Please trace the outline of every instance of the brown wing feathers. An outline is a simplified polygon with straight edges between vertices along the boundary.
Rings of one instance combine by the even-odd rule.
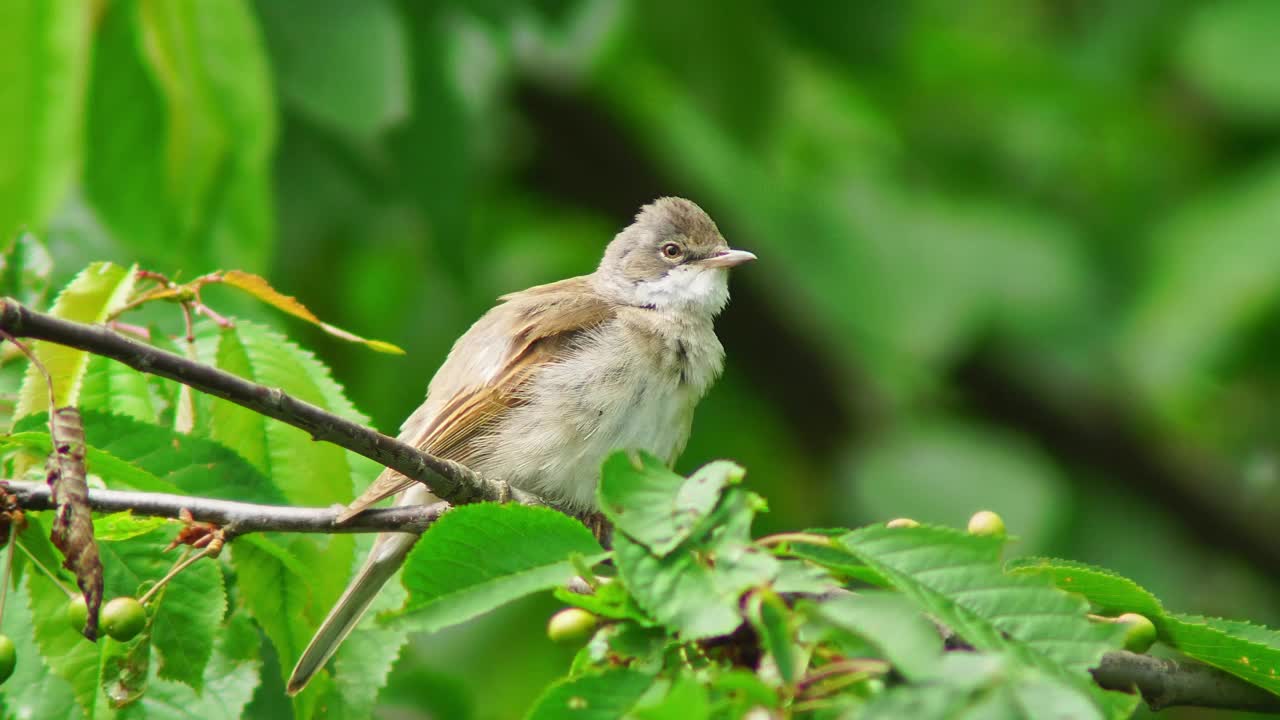
[[[458,341],[458,347],[467,343],[472,335],[492,341],[497,337],[510,338],[497,373],[481,385],[468,383],[454,390],[454,394],[433,417],[409,420],[401,439],[429,453],[468,465],[473,458],[477,438],[507,410],[525,402],[520,390],[540,368],[559,359],[581,333],[597,326],[613,316],[612,306],[590,290],[584,276],[533,288],[501,297],[503,303],[494,308]],[[387,468],[337,519],[343,522],[371,505],[412,485],[414,481]],[[447,361],[438,374],[450,371]]]

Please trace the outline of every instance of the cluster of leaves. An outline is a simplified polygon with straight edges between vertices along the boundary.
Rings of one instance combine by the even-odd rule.
[[[996,517],[980,514],[968,532],[907,522],[852,530],[827,529],[752,538],[752,524],[765,502],[741,485],[745,472],[733,462],[715,461],[685,478],[645,454],[619,452],[605,462],[597,499],[615,532],[608,552],[580,522],[548,508],[484,504],[455,508],[423,535],[406,562],[400,585],[386,588],[371,615],[306,691],[287,702],[282,677],[346,582],[368,538],[267,535],[239,536],[221,558],[196,562],[165,581],[176,564],[162,551],[186,530],[180,521],[116,514],[93,519],[107,599],[142,596],[145,607],[130,632],[111,632],[93,644],[81,635],[86,610],[75,603],[44,513],[30,513],[8,549],[14,572],[0,630],[12,640],[17,668],[0,690],[3,715],[45,719],[92,717],[368,717],[409,634],[453,627],[531,594],[552,590],[569,608],[551,619],[552,639],[585,640],[566,677],[550,686],[530,710],[529,718],[741,718],[756,712],[803,718],[1039,717],[1046,709],[1075,718],[1127,718],[1140,702],[1135,694],[1100,689],[1089,675],[1105,653],[1124,647],[1125,627],[1105,618],[1135,612],[1150,620],[1165,646],[1280,695],[1280,634],[1252,624],[1171,613],[1136,583],[1099,568],[1045,558],[1002,563],[1005,534]],[[54,405],[80,409],[90,485],[262,502],[322,506],[345,501],[377,472],[372,463],[225,401],[201,396],[71,348],[36,342],[34,352],[52,372]],[[197,358],[363,422],[319,360],[270,329],[207,311],[184,350]],[[59,294],[51,312],[67,319],[100,323],[157,292],[136,287],[140,274],[111,264],[94,264]],[[9,434],[0,441],[10,473],[42,477],[37,460],[52,451],[45,378],[26,365]],[[253,294],[280,306],[289,304],[263,284]],[[197,304],[198,296],[164,292],[159,298]],[[183,346],[152,330],[153,343]],[[964,649],[947,650],[947,635]]]
[[[1165,646],[1280,694],[1280,633],[1248,624],[1172,614],[1137,584],[1098,568],[1052,559],[1025,560],[1005,566],[1000,556],[1007,537],[987,527],[968,532],[912,523],[778,535],[752,540],[749,526],[764,502],[738,484],[743,471],[732,463],[716,462],[683,479],[647,456],[619,453],[606,462],[600,485],[600,504],[617,529],[611,565],[587,575],[592,592],[581,594],[559,587],[557,597],[575,607],[552,620],[553,635],[585,630],[591,635],[564,679],[545,691],[530,718],[741,718],[754,709],[768,710],[771,717],[836,718],[1033,717],[1118,718],[1131,716],[1140,697],[1097,687],[1089,672],[1105,654],[1124,646],[1125,627],[1093,613],[1139,612],[1153,620]],[[455,510],[440,525],[484,527],[494,509],[480,506]],[[443,559],[423,543],[411,561]],[[943,635],[962,641],[963,652],[946,650]],[[424,591],[406,574],[411,601]],[[450,592],[476,593],[460,582]],[[430,596],[449,595],[436,586]]]
[[[145,628],[128,642],[105,637],[92,644],[64,614],[75,580],[61,572],[62,558],[50,542],[49,514],[28,512],[11,548],[14,573],[1,629],[14,640],[19,663],[0,696],[5,714],[37,718],[105,717],[120,712],[130,717],[276,717],[289,714],[281,668],[294,660],[341,590],[370,539],[341,535],[322,537],[267,534],[240,537],[219,560],[201,560],[177,574],[158,592],[148,593],[180,560],[163,551],[187,526],[177,521],[119,515],[94,518],[94,537],[101,552],[106,598],[147,597]],[[82,414],[89,485],[282,504],[324,506],[346,502],[377,474],[377,464],[232,404],[72,348],[36,341],[30,347],[52,375],[54,406],[75,406]],[[312,354],[264,325],[209,316],[195,321],[193,341],[173,340],[155,328],[141,328],[153,344],[271,386],[355,421],[367,422]],[[336,671],[292,703],[294,717],[311,717],[324,706],[332,717],[366,717],[406,636],[400,631],[376,630],[358,637],[338,654]],[[8,362],[3,375],[18,398],[12,408],[13,430],[1,440],[8,477],[43,480],[42,460],[53,449],[47,419],[50,400],[44,378],[32,364]],[[61,291],[49,312],[66,319],[93,323],[107,321],[144,298],[194,303],[188,292],[156,298],[156,289],[141,286],[147,275],[115,265],[100,262],[85,269]],[[244,274],[226,274],[251,293],[296,315],[306,310]],[[22,357],[7,344],[5,360]]]

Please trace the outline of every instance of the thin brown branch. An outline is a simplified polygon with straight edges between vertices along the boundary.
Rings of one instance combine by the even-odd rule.
[[[139,371],[171,379],[306,431],[316,440],[329,442],[362,455],[428,485],[436,496],[456,505],[480,501],[515,501],[527,504],[545,504],[540,498],[496,480],[484,478],[458,463],[431,455],[388,436],[293,397],[279,389],[266,387],[212,367],[123,336],[104,325],[91,325],[64,320],[31,309],[11,298],[0,298],[0,329],[16,337],[29,337],[72,347],[116,360]]]
[[[370,509],[341,525],[334,525],[334,520],[342,509],[338,506],[326,508],[280,506],[169,494],[90,488],[89,505],[95,512],[106,513],[130,511],[137,515],[182,519],[184,510],[189,511],[191,520],[212,523],[229,529],[235,535],[257,532],[346,533],[398,531],[421,533],[449,507],[447,503]],[[48,486],[41,482],[9,481],[3,483],[14,496],[19,506],[27,510],[45,510],[54,508]]]
[[[1188,660],[1162,658],[1121,651],[1105,654],[1100,665],[1092,671],[1095,681],[1103,688],[1126,691],[1139,690],[1152,711],[1174,706],[1191,706],[1262,712],[1280,712],[1280,697],[1218,669]]]

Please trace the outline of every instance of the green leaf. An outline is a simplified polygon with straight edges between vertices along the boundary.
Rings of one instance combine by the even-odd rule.
[[[177,680],[200,690],[203,677],[227,603],[220,565],[217,560],[203,559],[174,576],[148,608],[152,616],[151,633],[159,658],[159,674],[162,678]],[[135,597],[168,572],[177,558],[160,552],[171,538],[172,531],[161,529],[146,535],[122,542],[104,543],[101,547],[106,583],[106,597],[126,595]]]
[[[125,304],[134,284],[134,271],[109,263],[93,263],[83,270],[61,291],[50,313],[58,318],[86,323],[102,323],[110,313]],[[89,353],[62,345],[37,340],[30,346],[53,379],[54,405],[58,407],[77,404],[89,359]],[[45,379],[32,364],[27,370],[14,414],[15,420],[31,414],[47,411],[49,407],[49,392]]]
[[[286,498],[263,474],[232,449],[210,439],[192,436],[123,416],[100,413],[86,413],[83,418],[87,436],[96,448],[151,474],[176,488],[178,492],[195,496],[271,504],[285,504]]]
[[[306,432],[221,399],[214,399],[208,418],[197,418],[197,426],[206,434],[236,451],[283,491],[285,499],[294,504],[320,506],[348,503],[352,497],[351,467],[346,451],[332,444],[315,442]],[[335,402],[341,392],[331,378],[328,369],[312,355],[275,331],[249,321],[238,320],[235,327],[218,331],[212,357],[217,367],[263,385],[280,388],[294,397],[358,421],[363,420],[347,402]],[[347,568],[349,557],[334,564]]]
[[[896,720],[903,717],[918,720],[950,720],[954,718],[969,720],[1037,720],[1046,716],[1086,720],[1106,718],[1085,691],[1033,668],[1011,666],[1008,658],[969,653],[947,653],[941,663],[939,680],[930,683],[898,685],[873,699],[858,717],[874,720]],[[1135,695],[1123,695],[1116,701],[1118,716],[1127,718],[1140,698]]]
[[[166,272],[230,266],[255,271],[265,267],[272,247],[271,161],[275,138],[275,112],[266,57],[250,6],[243,0],[204,3],[141,2],[130,0],[108,5],[100,22],[89,96],[84,184],[87,196],[111,234],[144,262]]]
[[[285,499],[282,493],[270,484],[262,474],[231,449],[208,439],[194,437],[122,416],[87,412],[82,418],[90,445],[86,447],[87,465],[90,473],[101,477],[109,487],[209,497],[272,504],[283,504]],[[46,416],[42,414],[23,419],[17,423],[19,430],[30,427],[42,429],[20,432],[0,439],[0,448],[22,448],[38,454],[47,454],[51,447],[48,433],[44,430]]]
[[[95,355],[90,357],[80,396],[79,407],[82,413],[113,413],[131,417],[139,421],[154,424],[158,423],[158,415],[151,393],[151,385],[146,375],[115,361],[102,356]]]
[[[0,296],[11,297],[30,307],[41,308],[46,307],[45,296],[49,290],[54,269],[54,261],[46,245],[36,236],[30,233],[21,233],[6,245],[0,245],[4,249],[0,254]]]
[[[712,694],[713,705],[724,710],[729,718],[744,718],[750,710],[760,707],[767,708],[779,708],[780,700],[776,691],[761,680],[755,672],[738,668],[713,674],[709,683]]]
[[[645,626],[656,625],[635,602],[623,581],[616,579],[611,582],[599,585],[592,594],[585,595],[573,592],[565,587],[554,588],[554,594],[557,599],[567,604],[582,608],[602,617],[616,619],[629,619]]]
[[[1118,701],[1095,689],[1087,670],[1097,665],[1103,654],[1120,646],[1120,628],[1088,621],[1088,604],[1081,598],[1060,591],[1045,578],[1004,574],[999,559],[1004,540],[937,527],[889,528],[878,526],[854,531],[840,539],[841,544],[892,581],[916,605],[946,625],[980,651],[999,653],[1018,663],[1085,692],[1093,693],[1100,711]]]
[[[683,674],[671,681],[669,689],[661,699],[635,707],[628,716],[628,720],[706,720],[711,717],[711,703],[708,691],[698,679]]]
[[[1280,118],[1280,79],[1269,70],[1280,65],[1280,52],[1270,31],[1280,22],[1280,8],[1268,0],[1221,0],[1201,7],[1189,18],[1178,55],[1183,68],[1195,86],[1226,111],[1243,119],[1264,122]]]
[[[68,624],[63,612],[49,609],[64,608],[68,600],[68,595],[44,575],[38,572],[28,572],[25,579],[30,616],[34,619],[34,640],[40,651],[39,655],[52,672],[70,685],[75,702],[87,713],[91,712],[98,694],[100,652],[98,646],[88,641]]]
[[[654,555],[644,545],[634,542],[623,532],[615,535],[615,563],[637,603],[650,615],[687,640],[728,634],[743,622],[738,599],[749,589],[770,583],[777,574],[779,561],[750,542],[750,527],[755,513],[761,504],[757,496],[735,487],[727,492],[717,508],[680,546],[665,556]]]
[[[126,540],[148,534],[169,523],[168,519],[161,517],[136,516],[129,510],[104,515],[94,517],[94,539],[99,542],[114,542]]]
[[[616,720],[625,716],[636,704],[653,683],[652,676],[631,670],[619,669],[563,680],[549,687],[537,701],[527,716],[527,720]]]
[[[179,488],[136,466],[90,445],[86,445],[86,464],[89,472],[102,478],[109,486],[119,489],[132,489],[150,492],[179,493]],[[42,456],[51,453],[52,445],[48,432],[18,432],[8,436],[0,437],[0,449],[23,449]]]
[[[1042,576],[1052,580],[1059,588],[1080,594],[1109,613],[1135,612],[1144,615],[1155,625],[1161,641],[1195,659],[1218,668],[1280,695],[1280,635],[1277,631],[1243,622],[1168,613],[1156,598],[1135,582],[1106,570],[1075,562],[1053,559],[1033,558],[1014,564],[1011,573]]]
[[[814,564],[800,559],[786,558],[779,562],[777,575],[772,584],[773,590],[778,593],[800,593],[813,595],[826,593],[839,589],[840,585],[825,569]]]
[[[601,509],[617,528],[661,557],[666,555],[687,538],[703,519],[714,509],[722,491],[726,486],[740,482],[745,473],[742,468],[728,461],[716,461],[705,466],[686,479],[670,470],[663,462],[649,453],[620,451],[612,454],[604,463],[598,493]]]
[[[90,50],[92,6],[76,0],[9,0],[0,4],[0,66],[5,68],[4,82],[0,84],[0,245],[7,244],[21,227],[40,233],[74,177],[78,163],[81,117]]]
[[[761,646],[774,661],[780,678],[787,685],[794,683],[800,670],[798,662],[791,611],[777,594],[766,590],[760,590],[750,596],[747,607],[747,617],[760,638]]]
[[[564,584],[577,574],[570,557],[581,554],[590,565],[605,557],[591,533],[579,521],[547,508],[512,505],[477,504],[455,508],[441,518],[420,539],[407,558],[401,579],[410,596],[399,616],[398,626],[429,632],[460,623],[531,593]]]
[[[1177,614],[1170,614],[1161,619],[1151,618],[1156,626],[1162,641],[1195,659],[1213,666],[1280,696],[1280,633],[1244,622]]]
[[[943,643],[936,627],[899,593],[870,591],[828,599],[816,605],[817,615],[831,624],[861,637],[879,650],[908,681],[920,682],[940,675],[943,655]]]
[[[80,720],[84,716],[72,687],[60,674],[53,672],[35,639],[35,629],[37,624],[35,608],[40,615],[61,616],[59,611],[32,601],[28,582],[24,581],[11,588],[4,612],[5,632],[14,642],[19,659],[13,675],[0,687],[0,704],[6,717],[15,716],[20,708],[24,716],[37,720]]]
[[[1011,561],[1006,568],[1009,573],[1016,575],[1032,575],[1047,577],[1060,589],[1082,595],[1103,614],[1114,615],[1130,612],[1141,614],[1154,622],[1165,616],[1165,610],[1155,596],[1131,580],[1110,571],[1083,563],[1053,558],[1031,557]]]
[[[1247,335],[1280,300],[1280,244],[1270,240],[1280,234],[1280,219],[1273,210],[1280,201],[1280,162],[1272,160],[1258,170],[1177,212],[1157,228],[1151,244],[1162,251],[1153,257],[1127,323],[1122,349],[1127,372],[1156,409],[1189,422],[1195,420],[1196,405],[1215,384],[1203,380],[1241,338]]]
[[[286,666],[299,656],[329,608],[318,595],[313,571],[322,566],[325,561],[313,544],[301,540],[254,534],[240,537],[231,546],[231,559],[240,591],[238,596],[270,640],[281,660],[281,672],[286,678],[290,668]]]
[[[803,543],[793,543],[785,550],[785,554],[811,562],[824,568],[839,576],[878,587],[891,587],[892,583],[881,574],[861,562],[857,557],[840,547],[828,547]]]
[[[258,7],[280,89],[285,102],[315,122],[349,135],[352,140],[363,142],[407,116],[408,73],[405,41],[396,10],[384,0],[376,0],[353,5],[337,0],[310,1],[292,0],[267,3]]]
[[[120,715],[121,720],[162,719],[173,718],[195,720],[239,720],[260,682],[261,661],[257,656],[258,636],[250,621],[242,615],[232,615],[220,632],[205,674],[202,692],[198,693],[186,685],[154,676],[150,680],[147,692],[138,703],[127,708]]]
[[[106,703],[111,709],[120,708],[135,702],[145,693],[152,667],[151,657],[152,643],[151,633],[149,627],[130,641],[120,643],[109,637],[100,638],[99,643],[101,654],[100,685],[106,698]]]

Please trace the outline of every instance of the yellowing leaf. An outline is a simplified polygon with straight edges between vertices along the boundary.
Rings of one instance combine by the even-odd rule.
[[[123,306],[134,286],[135,273],[133,268],[126,268],[106,262],[98,262],[90,265],[73,279],[60,294],[51,311],[54,317],[91,324],[104,322],[113,311]],[[82,382],[88,366],[89,354],[82,350],[37,340],[32,349],[53,378],[55,407],[77,405]],[[49,410],[49,399],[46,381],[34,366],[30,366],[27,370],[14,414],[15,420],[28,415]]]
[[[391,354],[404,354],[404,350],[395,345],[383,341],[366,339],[322,321],[299,301],[294,297],[286,295],[273,288],[265,278],[255,274],[237,270],[230,270],[218,274],[222,283],[235,287],[289,314],[312,323],[316,325],[329,334],[347,341],[361,343],[376,351]]]

